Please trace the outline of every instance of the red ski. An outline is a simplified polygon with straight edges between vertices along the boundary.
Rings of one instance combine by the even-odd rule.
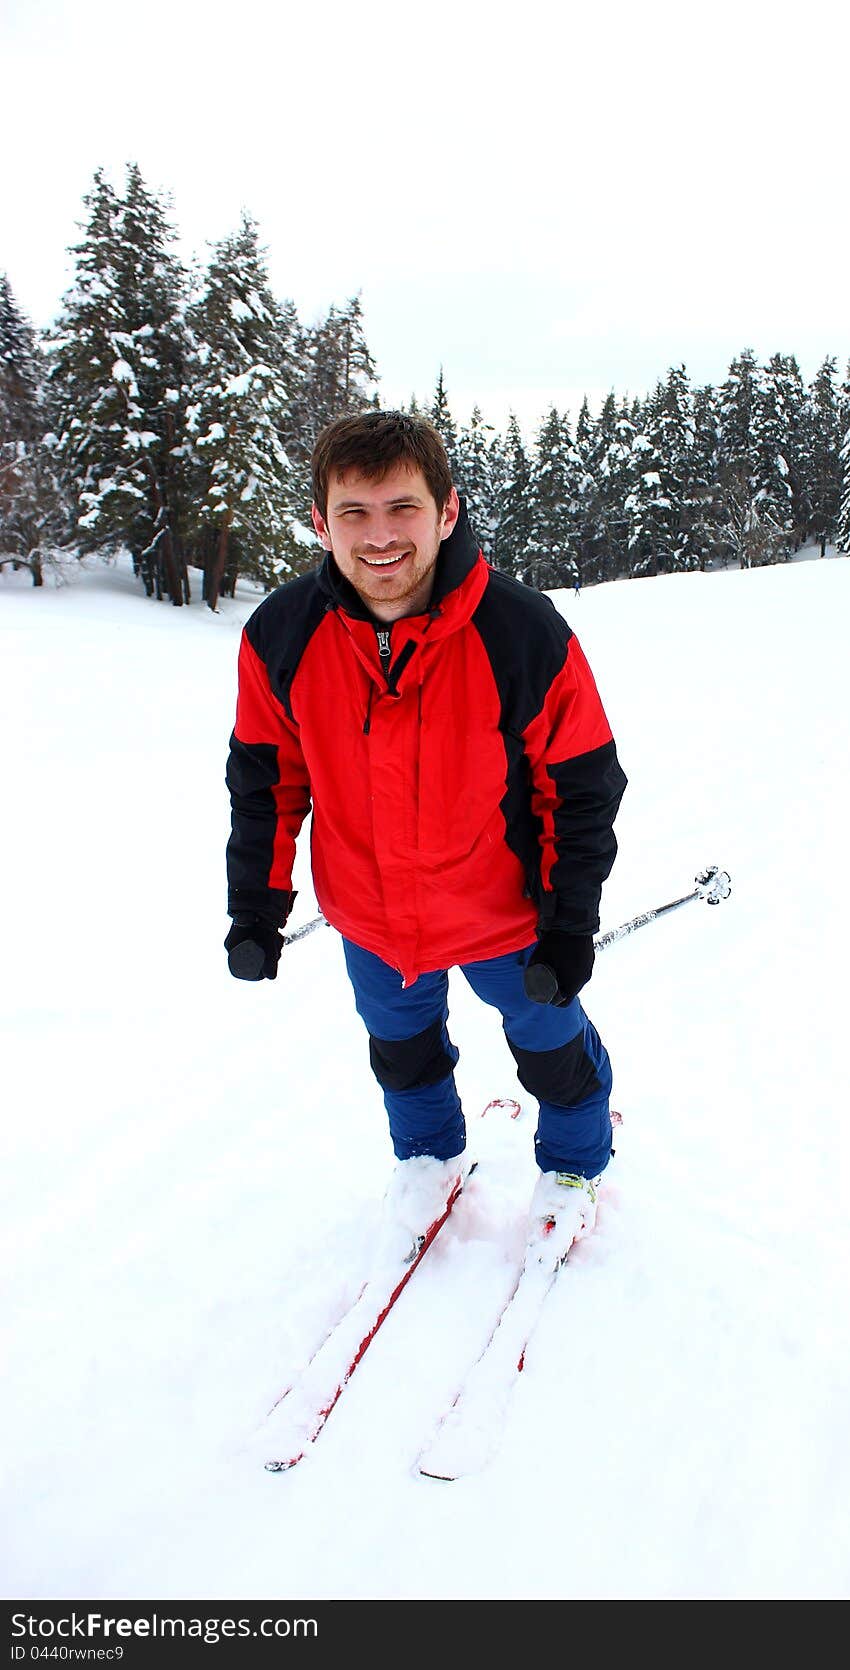
[[[265,1462],[267,1472],[284,1472],[296,1465],[319,1435],[346,1386],[380,1328],[447,1221],[468,1177],[476,1170],[474,1161],[449,1193],[442,1215],[431,1224],[415,1257],[386,1277],[382,1275],[367,1282],[357,1300],[338,1322],[289,1389],[280,1398],[271,1413],[270,1445],[275,1445],[275,1458]]]

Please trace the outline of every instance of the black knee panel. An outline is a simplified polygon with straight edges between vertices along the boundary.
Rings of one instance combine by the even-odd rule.
[[[449,1054],[444,1046],[442,1021],[438,1020],[420,1033],[410,1038],[401,1040],[382,1040],[370,1034],[370,1062],[376,1077],[384,1089],[394,1091],[408,1090],[437,1083],[451,1074],[458,1058],[458,1051],[451,1045]]]
[[[515,1045],[508,1039],[508,1044],[517,1063],[518,1077],[522,1086],[538,1099],[566,1107],[574,1106],[601,1088],[599,1079],[592,1061],[585,1050],[583,1033],[579,1033],[572,1041],[553,1050],[538,1052],[528,1051]]]

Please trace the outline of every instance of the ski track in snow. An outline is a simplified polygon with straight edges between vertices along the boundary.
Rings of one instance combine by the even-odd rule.
[[[5,734],[2,1212],[5,1359],[2,1565],[5,1593],[27,1597],[582,1598],[847,1598],[850,1593],[848,1276],[850,1245],[846,1005],[850,562],[829,558],[744,573],[678,576],[555,594],[592,664],[630,781],[617,826],[621,854],[603,894],[602,929],[689,890],[696,871],[713,862],[730,870],[733,896],[716,910],[695,902],[601,956],[584,1001],[613,1054],[615,1103],[625,1114],[593,1237],[576,1249],[549,1300],[509,1407],[502,1448],[484,1472],[450,1485],[420,1478],[414,1462],[486,1339],[521,1256],[524,1214],[534,1181],[532,1105],[515,1127],[495,1113],[476,1132],[482,1161],[454,1215],[367,1353],[317,1444],[291,1474],[264,1474],[250,1446],[268,1408],[363,1282],[392,1152],[335,933],[324,927],[284,953],[277,982],[245,986],[228,978],[224,949],[225,750],[233,720],[238,630],[258,599],[247,587],[217,615],[147,603],[125,565],[91,567],[63,590],[0,576],[0,635]],[[451,1026],[466,1111],[519,1090],[498,1022],[452,974]],[[305,830],[298,851],[294,927],[314,913]]]

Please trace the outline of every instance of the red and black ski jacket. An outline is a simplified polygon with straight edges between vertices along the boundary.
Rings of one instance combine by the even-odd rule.
[[[389,670],[382,669],[375,621],[329,555],[319,570],[287,583],[265,600],[246,623],[240,648],[237,714],[226,775],[232,804],[232,832],[227,851],[230,913],[255,912],[282,926],[289,910],[296,835],[312,806],[311,858],[316,897],[326,919],[346,937],[398,969],[408,985],[424,972],[501,955],[529,944],[547,926],[588,933],[598,929],[600,892],[617,852],[612,826],[626,782],[595,684],[577,639],[547,597],[491,568],[478,550],[463,509],[454,530],[440,549],[429,610],[391,624]]]

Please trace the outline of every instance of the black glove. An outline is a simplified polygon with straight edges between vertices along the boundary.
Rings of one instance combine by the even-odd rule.
[[[536,1002],[561,1006],[568,1005],[591,977],[594,960],[593,936],[554,929],[542,934],[526,966],[524,980],[526,995]]]
[[[246,980],[275,979],[283,943],[281,931],[268,920],[249,913],[239,913],[234,917],[232,926],[224,942],[228,955],[229,970],[234,977]]]

